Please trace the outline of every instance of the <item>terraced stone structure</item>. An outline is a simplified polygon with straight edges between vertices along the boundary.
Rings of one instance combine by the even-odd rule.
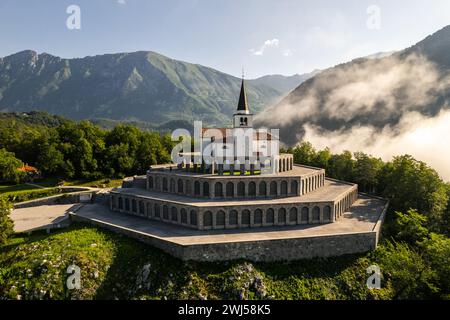
[[[252,127],[252,116],[249,111],[243,81],[237,110],[234,116],[232,129],[216,128],[212,131],[202,130],[201,142],[204,150],[211,142],[215,145],[220,141],[220,150],[226,153],[220,155],[216,149],[211,149],[216,160],[224,160],[228,151],[236,151],[239,147],[234,135],[236,131],[248,132],[254,149],[252,161],[249,157],[240,162],[214,161],[209,166],[206,162],[195,163],[190,155],[183,164],[175,165],[171,164],[154,166],[148,170],[146,176],[135,177],[131,180],[125,181],[122,188],[111,191],[111,210],[199,230],[235,229],[303,225],[326,224],[338,221],[358,198],[358,185],[327,179],[324,169],[295,165],[291,154],[278,154],[278,139],[275,135],[254,131]],[[262,156],[262,150],[268,148],[269,144],[277,148],[276,153]]]

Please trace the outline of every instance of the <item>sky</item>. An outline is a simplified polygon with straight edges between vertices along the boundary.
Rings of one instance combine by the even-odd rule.
[[[0,0],[0,56],[6,56],[25,49],[48,53],[66,58],[82,57],[106,53],[131,52],[142,50],[155,51],[175,59],[205,65],[239,77],[244,67],[246,78],[254,78],[268,74],[282,74],[287,75],[310,72],[315,69],[323,69],[359,57],[376,53],[403,49],[414,44],[450,23],[450,1],[446,0],[313,0],[159,0],[42,0],[38,1],[20,0]],[[71,5],[78,6],[80,15],[74,18],[74,11],[69,10]]]

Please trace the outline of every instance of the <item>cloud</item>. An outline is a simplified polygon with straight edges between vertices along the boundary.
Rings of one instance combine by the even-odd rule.
[[[127,4],[126,3],[126,0],[117,0],[117,3],[123,5]]]
[[[293,55],[293,54],[292,50],[288,49],[285,49],[282,54],[284,55],[282,56],[288,57]]]
[[[436,168],[443,177],[450,180],[450,167],[448,163],[450,151],[446,137],[450,137],[450,108],[447,102],[450,90],[450,75],[441,73],[436,65],[423,56],[413,54],[408,56],[396,54],[382,59],[361,59],[326,70],[297,89],[280,103],[267,109],[255,118],[256,124],[280,129],[281,138],[285,143],[292,145],[303,139],[311,142],[318,148],[329,146],[333,151],[338,152],[347,149],[351,151],[363,151],[388,160],[393,156],[408,153]]]
[[[279,40],[275,38],[274,39],[268,40],[266,40],[262,46],[258,49],[257,50],[253,49],[250,50],[253,54],[257,56],[261,56],[264,55],[265,50],[269,48],[279,47]]]
[[[446,137],[450,137],[450,110],[443,110],[435,117],[427,117],[417,112],[408,113],[403,116],[400,123],[396,126],[386,126],[381,131],[372,126],[355,126],[350,130],[345,130],[329,131],[323,132],[317,127],[310,125],[305,125],[305,131],[304,140],[309,141],[317,148],[323,148],[328,147],[334,152],[341,152],[345,150],[362,151],[382,158],[386,161],[391,160],[393,156],[405,154],[409,154],[417,159],[425,162],[438,171],[445,180],[450,181],[450,167],[447,160],[450,159],[450,150]]]

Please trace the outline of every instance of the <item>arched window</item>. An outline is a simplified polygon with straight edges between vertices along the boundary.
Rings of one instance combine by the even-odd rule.
[[[270,184],[270,195],[272,196],[276,196],[277,194],[277,185],[276,181],[272,181]]]
[[[245,183],[241,181],[241,182],[238,183],[238,189],[237,187],[238,196],[240,197],[244,197],[245,195]]]
[[[283,196],[287,196],[288,192],[287,191],[287,185],[288,187],[287,181],[282,181],[281,184],[281,195]]]
[[[163,191],[168,191],[168,187],[167,178],[164,177],[162,181],[163,181]]]
[[[232,182],[228,182],[226,185],[226,196],[229,197],[234,197],[234,184]]]
[[[200,183],[199,181],[195,181],[194,186],[194,194],[196,195],[200,195]]]
[[[175,193],[175,181],[174,179],[170,179],[170,192]]]
[[[168,220],[169,220],[169,211],[167,205],[164,205],[163,208],[163,219]]]
[[[206,227],[212,227],[213,222],[212,213],[211,211],[208,211],[204,213],[203,220],[203,225]]]
[[[286,209],[282,208],[281,207],[278,211],[278,224],[285,224],[286,222]]]
[[[153,189],[154,185],[153,184],[153,178],[154,177],[150,176],[148,178],[149,189]]]
[[[332,218],[331,220],[331,207],[329,206],[325,206],[324,209],[323,213],[324,217],[325,222],[326,221],[331,222]]]
[[[217,212],[216,217],[216,225],[219,226],[225,226],[225,212],[221,210]]]
[[[182,193],[184,192],[183,189],[183,181],[182,179],[178,179],[178,183],[177,181],[178,187],[178,193]]]
[[[221,182],[216,182],[215,185],[215,197],[223,197],[223,187]]]
[[[250,181],[248,189],[249,188],[248,192],[249,196],[254,197],[256,196],[256,184],[255,182],[251,182]]]
[[[155,216],[156,218],[160,218],[160,206],[159,204],[155,204],[154,206],[154,210]]]
[[[126,211],[130,211],[130,202],[128,198],[125,198],[125,209]]]
[[[244,225],[250,225],[250,212],[249,210],[245,210],[242,212],[241,219],[241,224]]]
[[[186,188],[185,193],[186,195],[190,195],[192,193],[191,182],[190,180],[186,180]]]
[[[182,208],[180,211],[181,215],[181,223],[186,224],[187,224],[188,220],[187,222],[187,213],[186,209]]]
[[[194,226],[197,226],[197,215],[195,210],[191,210],[190,213],[190,224]]]
[[[262,210],[260,209],[256,209],[254,213],[254,223],[257,224],[262,224]]]
[[[292,180],[291,183],[291,195],[297,195],[298,193],[298,182],[296,180]]]
[[[320,221],[320,208],[316,206],[316,207],[313,208],[312,215],[313,221],[316,222]]]
[[[298,212],[297,208],[294,207],[290,209],[289,218],[289,222],[292,223],[297,223],[297,212]]]
[[[160,178],[158,177],[156,177],[155,180],[155,186],[157,190],[160,190],[161,186],[160,182]]]
[[[142,215],[146,214],[145,213],[145,206],[143,201],[139,201],[139,213]]]
[[[135,199],[132,199],[132,212],[137,213],[137,203]]]
[[[152,215],[152,207],[151,203],[147,203],[147,217],[151,217]]]
[[[303,207],[301,213],[301,220],[304,224],[305,223],[309,221],[309,208],[307,207]]]
[[[262,196],[266,196],[266,192],[267,186],[265,181],[261,181],[259,184],[259,195]]]
[[[175,222],[178,221],[178,211],[176,207],[172,207],[171,212],[171,220]]]
[[[203,185],[203,196],[208,197],[209,197],[209,184],[208,182],[204,182]]]
[[[269,208],[266,212],[266,223],[271,224],[275,223],[274,222],[274,210],[271,208]]]
[[[238,223],[238,212],[236,210],[232,210],[229,215],[229,224],[232,225],[237,225]]]
[[[123,209],[123,198],[121,197],[119,197],[118,201],[119,201],[118,205],[121,210]]]

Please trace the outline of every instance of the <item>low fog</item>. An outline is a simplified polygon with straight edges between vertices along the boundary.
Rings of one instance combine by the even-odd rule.
[[[359,59],[328,70],[305,83],[278,104],[268,109],[256,118],[257,124],[280,129],[281,138],[287,145],[293,145],[302,140],[310,141],[316,148],[330,147],[333,152],[340,152],[344,150],[361,151],[389,160],[395,155],[410,154],[419,160],[425,161],[439,172],[445,180],[450,180],[450,168],[449,164],[450,154],[450,111],[447,102],[449,96],[450,82],[449,73],[420,55],[413,54],[406,56],[400,53],[390,57],[376,60],[370,59]]]

